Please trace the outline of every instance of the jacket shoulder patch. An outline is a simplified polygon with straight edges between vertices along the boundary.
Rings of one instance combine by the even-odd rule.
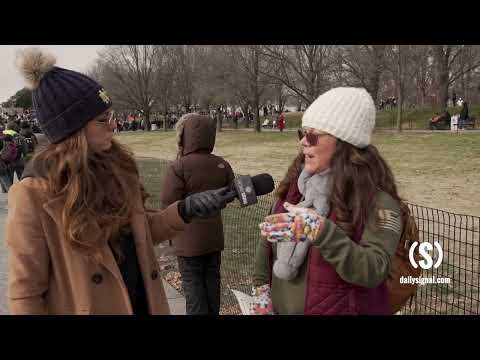
[[[401,225],[401,215],[397,212],[387,209],[379,209],[378,212],[378,217],[377,226],[383,229],[392,231],[396,233],[400,233]]]

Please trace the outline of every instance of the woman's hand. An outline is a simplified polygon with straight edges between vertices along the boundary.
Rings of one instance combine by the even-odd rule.
[[[322,230],[325,222],[325,218],[321,216],[314,210],[306,208],[298,207],[285,202],[284,206],[288,213],[285,213],[270,215],[266,217],[264,222],[259,225],[261,230],[261,235],[267,238],[268,241],[273,242],[291,241],[295,242],[302,241],[314,241]]]
[[[259,287],[253,287],[252,289],[253,303],[251,304],[250,313],[252,315],[273,315],[273,308],[271,296],[270,285],[266,284]]]

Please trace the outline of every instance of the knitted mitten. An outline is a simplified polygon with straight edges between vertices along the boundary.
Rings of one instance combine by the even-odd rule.
[[[253,315],[273,315],[273,307],[272,303],[270,285],[266,284],[259,287],[253,287],[252,290],[253,301],[251,305],[250,314]]]

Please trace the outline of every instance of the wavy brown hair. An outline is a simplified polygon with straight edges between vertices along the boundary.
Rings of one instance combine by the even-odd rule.
[[[341,140],[337,139],[335,152],[331,162],[332,192],[330,199],[331,207],[336,213],[336,223],[352,238],[357,227],[365,227],[372,211],[376,211],[374,199],[379,190],[386,192],[401,204],[402,216],[410,213],[408,207],[399,196],[393,173],[374,145],[370,145],[362,149],[356,147]]]
[[[109,241],[117,239],[121,228],[128,224],[128,220],[135,208],[135,204],[138,188],[142,189],[143,200],[146,200],[139,179],[139,173],[132,152],[127,148],[113,139],[110,150],[100,153],[94,153],[89,151],[84,129],[73,136],[58,144],[50,144],[36,154],[32,160],[33,174],[45,180],[47,197],[52,200],[61,199],[64,204],[61,214],[61,224],[64,237],[71,245],[82,253],[96,260],[100,260],[100,249]]]
[[[292,181],[297,181],[298,178],[302,170],[302,166],[304,162],[305,157],[302,150],[300,151],[291,164],[287,170],[286,174],[278,186],[275,195],[280,199],[285,200],[289,190],[289,187]]]

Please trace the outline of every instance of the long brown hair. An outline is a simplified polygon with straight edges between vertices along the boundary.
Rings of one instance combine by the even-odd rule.
[[[337,139],[336,149],[331,162],[332,192],[330,199],[331,207],[335,212],[337,225],[352,237],[357,227],[363,227],[367,225],[368,218],[372,211],[376,211],[374,198],[379,190],[386,192],[401,204],[402,215],[409,214],[408,206],[399,197],[393,174],[389,166],[373,144],[361,149],[341,140]]]
[[[305,157],[302,150],[300,151],[291,164],[288,169],[284,177],[278,186],[275,195],[280,199],[285,200],[289,190],[289,187],[292,181],[297,181],[298,178],[302,170],[302,165],[304,162]]]
[[[113,240],[117,237],[122,226],[126,225],[130,216],[135,209],[135,203],[140,187],[138,170],[131,151],[113,139],[112,146],[107,152],[95,153],[89,151],[84,129],[73,136],[58,144],[50,144],[36,154],[32,160],[33,171],[35,175],[45,180],[47,198],[52,200],[61,199],[64,204],[61,214],[61,224],[64,237],[71,245],[82,253],[98,261],[100,257],[100,250],[108,241]]]

